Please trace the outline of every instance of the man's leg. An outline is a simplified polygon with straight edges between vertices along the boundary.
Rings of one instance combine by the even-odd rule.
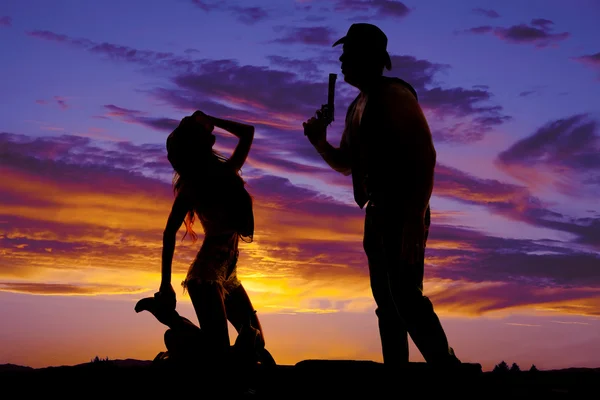
[[[392,299],[389,286],[386,263],[383,250],[383,238],[376,226],[373,217],[373,206],[369,205],[366,210],[363,246],[368,259],[371,289],[377,306],[376,310],[384,363],[387,366],[399,366],[406,365],[409,361],[408,338],[406,327],[398,314]]]
[[[402,235],[400,222],[394,224],[390,214],[379,227],[382,231],[383,243],[383,249],[389,282],[389,289],[398,313],[405,322],[409,334],[427,362],[436,365],[452,365],[460,363],[449,346],[446,335],[431,302],[423,293],[424,257],[424,249],[420,259],[414,265],[402,260],[398,249],[402,239]],[[429,209],[426,218],[426,225],[429,226]],[[425,242],[429,231],[426,231]]]

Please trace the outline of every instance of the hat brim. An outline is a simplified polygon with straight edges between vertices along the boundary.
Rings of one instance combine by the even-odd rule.
[[[391,59],[389,54],[386,50],[385,53],[385,66],[387,70],[391,70],[392,65],[391,64]]]
[[[385,54],[385,59],[384,63],[387,70],[391,70],[392,65],[391,64],[391,59],[389,54],[386,49]],[[336,41],[332,46],[333,47],[337,46],[337,45],[345,43],[346,39],[346,36],[344,36]]]
[[[336,41],[332,46],[333,47],[334,47],[345,42],[346,36],[345,36],[341,38]]]

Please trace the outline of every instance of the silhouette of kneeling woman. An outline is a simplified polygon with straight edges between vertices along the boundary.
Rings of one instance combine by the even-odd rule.
[[[266,350],[262,328],[248,295],[236,274],[239,252],[238,247],[239,239],[250,243],[253,238],[254,224],[252,199],[239,172],[246,160],[253,140],[254,126],[209,116],[198,110],[192,116],[184,117],[177,128],[168,136],[166,143],[168,159],[174,169],[173,187],[175,198],[163,235],[162,266],[162,280],[159,290],[154,296],[140,300],[136,305],[136,312],[147,310],[170,329],[165,332],[165,343],[172,359],[195,360],[215,368],[226,365],[236,357],[243,357],[246,361],[275,363]],[[172,263],[177,233],[182,224],[187,228],[184,237],[189,234],[194,242],[198,239],[192,227],[197,216],[204,230],[204,239],[182,285],[188,291],[201,328],[177,313],[175,292],[171,284]],[[228,160],[213,149],[215,141],[213,131],[216,126],[238,137],[238,143]],[[229,320],[238,333],[235,345],[231,348],[227,325]]]

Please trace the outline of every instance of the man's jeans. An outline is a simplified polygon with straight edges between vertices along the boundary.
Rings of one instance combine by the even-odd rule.
[[[409,359],[408,342],[408,333],[428,363],[442,365],[459,363],[448,343],[445,333],[429,299],[423,295],[424,257],[424,248],[421,259],[414,264],[402,261],[400,252],[402,240],[402,221],[393,215],[398,212],[388,208],[385,204],[369,202],[366,208],[363,246],[368,259],[372,292],[377,305],[376,314],[378,319],[384,364],[391,366],[407,365]],[[428,207],[425,219],[426,230],[425,239],[427,239],[430,222],[430,211]]]

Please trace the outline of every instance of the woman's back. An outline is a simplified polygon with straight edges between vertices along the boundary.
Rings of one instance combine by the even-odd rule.
[[[244,181],[224,163],[220,163],[221,165],[203,177],[184,183],[185,187],[189,185],[188,191],[194,209],[203,227],[205,235],[217,235],[236,232],[246,241],[252,241],[254,226],[252,203],[252,199],[245,187]]]

